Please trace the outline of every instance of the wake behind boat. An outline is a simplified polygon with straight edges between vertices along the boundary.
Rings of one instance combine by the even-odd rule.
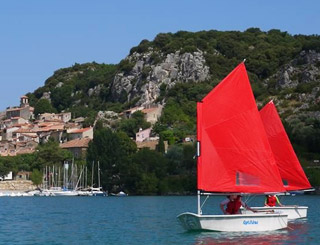
[[[202,215],[201,195],[211,195],[215,193],[238,194],[262,194],[278,192],[285,192],[278,169],[257,108],[244,63],[241,63],[206,96],[202,101],[197,103],[197,177],[198,199],[198,214],[184,213],[177,217],[185,229],[190,230],[235,231],[267,231],[281,229],[287,227],[288,218],[287,214],[264,213],[225,215]]]

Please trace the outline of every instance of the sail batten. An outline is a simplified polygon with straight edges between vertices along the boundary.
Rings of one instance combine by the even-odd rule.
[[[287,191],[300,190],[310,189],[311,186],[304,172],[296,155],[292,146],[289,138],[281,121],[280,117],[274,104],[271,100],[265,107],[260,110],[260,115],[270,144],[285,188]]]
[[[285,191],[280,176],[269,142],[256,105],[244,64],[242,62],[204,98],[201,103],[197,103],[197,136],[200,143],[200,150],[201,154],[198,158],[198,189],[207,192],[221,192],[254,193],[279,192]]]

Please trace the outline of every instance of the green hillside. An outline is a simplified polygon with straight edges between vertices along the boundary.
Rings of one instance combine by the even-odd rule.
[[[188,135],[196,135],[196,102],[200,100],[225,76],[244,59],[259,109],[271,99],[275,101],[293,145],[302,163],[306,167],[312,166],[315,159],[320,159],[319,147],[320,139],[320,37],[315,35],[293,35],[277,30],[272,30],[264,32],[257,28],[251,28],[243,32],[235,31],[212,31],[165,33],[158,34],[153,41],[144,40],[137,46],[132,48],[128,57],[116,65],[91,63],[83,64],[76,64],[69,68],[65,68],[55,71],[53,75],[46,80],[44,85],[28,95],[37,112],[52,111],[72,111],[73,117],[86,116],[86,125],[93,124],[98,111],[111,111],[120,112],[138,104],[137,98],[131,97],[123,90],[119,96],[115,96],[114,90],[115,77],[118,75],[122,77],[135,77],[131,82],[134,87],[136,82],[141,84],[136,88],[143,89],[143,85],[149,82],[152,78],[151,74],[157,65],[164,61],[169,54],[203,52],[206,64],[209,68],[210,77],[204,81],[175,82],[173,86],[169,84],[159,84],[160,94],[153,103],[166,103],[160,120],[153,128],[153,132],[159,135],[162,140],[168,140],[171,149],[164,160],[160,157],[149,152],[144,152],[152,158],[162,160],[169,176],[157,170],[151,170],[152,174],[146,175],[142,168],[137,165],[139,161],[143,161],[143,152],[121,161],[135,163],[129,168],[125,168],[125,172],[120,171],[119,176],[126,176],[125,182],[137,184],[137,176],[143,176],[145,183],[140,183],[138,193],[155,193],[180,192],[186,189],[182,187],[189,175],[194,177],[195,169],[195,161],[191,160],[187,168],[184,164],[194,153],[194,148],[189,150],[193,153],[189,156],[184,146],[181,145],[182,139]],[[115,131],[123,131],[131,137],[134,129],[146,126],[138,114],[135,119],[130,121],[123,121],[113,127]],[[136,54],[148,54],[148,66],[144,65],[137,73],[134,67],[137,65]],[[318,170],[311,168],[305,168],[313,185],[320,185]],[[157,181],[166,179],[166,186],[158,187]],[[142,185],[147,189],[148,183],[155,188],[151,190],[143,190]],[[44,93],[49,94],[51,103],[47,103]],[[94,158],[96,151],[91,151],[90,159]],[[118,135],[120,141],[126,136]],[[146,162],[149,168],[151,163]],[[109,182],[104,184],[110,187]],[[187,190],[192,190],[193,185]],[[183,165],[182,170],[178,167]]]

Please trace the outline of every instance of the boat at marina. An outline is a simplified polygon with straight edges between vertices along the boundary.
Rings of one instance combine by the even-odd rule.
[[[109,195],[117,197],[124,197],[129,195],[125,193],[126,192],[121,191],[118,193],[112,193]]]
[[[101,186],[100,175],[100,163],[98,160],[97,165],[98,172],[97,173],[98,183],[98,187],[94,187],[94,181],[93,183],[94,177],[94,161],[92,164],[92,180],[91,187],[87,188],[88,196],[108,196],[108,193],[104,191],[103,190]]]
[[[288,193],[305,192],[303,191],[313,190],[307,178],[295,153],[281,120],[281,119],[272,100],[260,110],[260,114],[273,154],[275,158],[284,187]],[[300,218],[306,218],[308,207],[304,206],[290,205],[292,206],[268,207],[252,207],[255,209],[261,211],[272,211],[280,213],[288,214],[288,219],[292,220]],[[252,213],[251,211],[242,209],[242,213]]]
[[[53,195],[51,196],[78,196],[78,192],[74,190],[63,190],[59,191],[53,192]]]
[[[197,169],[198,209],[196,214],[188,212],[180,214],[177,218],[186,230],[235,231],[268,231],[282,229],[287,227],[288,215],[284,214],[267,212],[248,214],[222,215],[202,214],[202,208],[206,200],[201,204],[201,196],[220,195],[250,195],[285,192],[279,172],[258,110],[255,101],[244,63],[241,63],[208,94],[202,101],[197,103]]]

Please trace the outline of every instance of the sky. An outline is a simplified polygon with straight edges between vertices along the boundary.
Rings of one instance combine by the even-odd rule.
[[[2,0],[0,6],[0,111],[4,111],[6,107],[19,105],[19,97],[44,85],[45,80],[53,74],[55,70],[71,66],[77,63],[95,62],[109,64],[115,64],[128,55],[131,48],[139,44],[142,39],[153,40],[158,33],[176,32],[180,30],[190,31],[215,30],[223,31],[234,30],[243,31],[251,27],[257,27],[264,31],[272,29],[279,29],[291,34],[320,35],[320,1],[316,0],[301,1],[297,0],[270,0],[266,1],[250,0],[154,0],[119,0],[115,1],[101,0],[90,1],[78,0],[57,0],[53,1],[33,0]]]

